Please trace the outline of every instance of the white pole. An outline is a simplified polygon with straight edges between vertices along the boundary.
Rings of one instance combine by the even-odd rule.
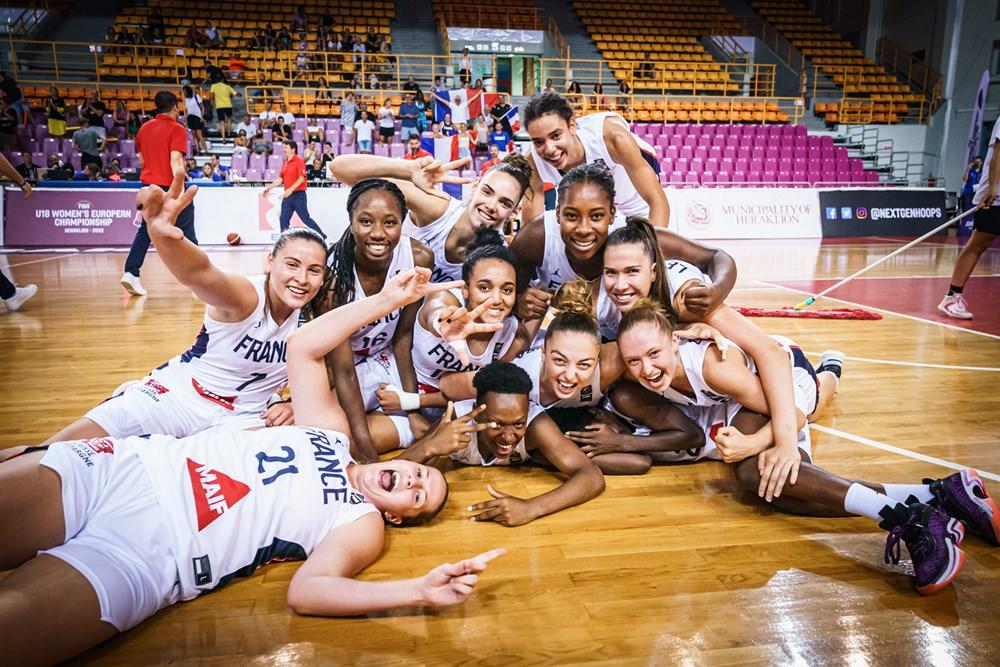
[[[975,211],[977,207],[974,207],[960,214],[889,254],[864,267],[858,271],[819,293],[807,299],[795,306],[793,310],[799,311],[812,304],[818,299],[837,289],[847,283],[893,257],[905,251],[933,235],[962,219],[967,215]]]

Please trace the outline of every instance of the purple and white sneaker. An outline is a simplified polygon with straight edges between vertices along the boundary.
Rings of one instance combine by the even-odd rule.
[[[885,550],[885,559],[887,563],[897,564],[900,559],[900,541],[905,542],[913,563],[916,589],[920,594],[927,595],[938,592],[950,584],[964,565],[965,553],[958,547],[964,536],[964,527],[960,521],[949,516],[939,509],[926,504],[916,503],[906,506],[901,504],[884,508],[880,514],[884,520],[878,525],[889,532]]]
[[[991,545],[1000,546],[1000,510],[995,500],[991,498],[980,475],[973,469],[964,469],[959,472],[938,480],[924,479],[924,483],[929,485],[934,497],[929,504],[962,521],[971,532]]]

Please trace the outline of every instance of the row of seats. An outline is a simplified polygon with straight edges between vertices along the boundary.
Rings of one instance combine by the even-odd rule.
[[[539,30],[543,28],[536,8],[531,0],[507,0],[500,6],[494,6],[484,3],[469,3],[463,0],[433,0],[432,7],[436,22],[455,27],[467,27],[511,29]]]

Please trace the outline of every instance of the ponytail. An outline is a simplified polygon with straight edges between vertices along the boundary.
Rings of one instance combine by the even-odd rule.
[[[556,332],[565,331],[581,333],[589,335],[599,344],[601,339],[592,301],[590,284],[584,279],[579,277],[562,285],[557,291],[553,298],[552,307],[558,311],[547,328],[545,336],[546,343]]]

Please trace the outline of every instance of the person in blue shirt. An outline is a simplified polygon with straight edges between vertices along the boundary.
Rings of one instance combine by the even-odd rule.
[[[404,144],[411,136],[418,136],[420,132],[418,128],[418,117],[420,112],[415,102],[411,93],[404,94],[404,99],[399,108],[399,116],[401,119],[401,127],[400,132],[401,140]]]
[[[969,164],[966,169],[963,180],[963,188],[961,194],[961,210],[965,211],[972,207],[972,200],[975,193],[976,187],[981,177],[982,171],[982,157],[976,156]]]
[[[489,145],[497,146],[498,150],[502,153],[508,152],[508,147],[511,140],[510,134],[505,131],[501,121],[494,124],[494,129],[489,138]]]

